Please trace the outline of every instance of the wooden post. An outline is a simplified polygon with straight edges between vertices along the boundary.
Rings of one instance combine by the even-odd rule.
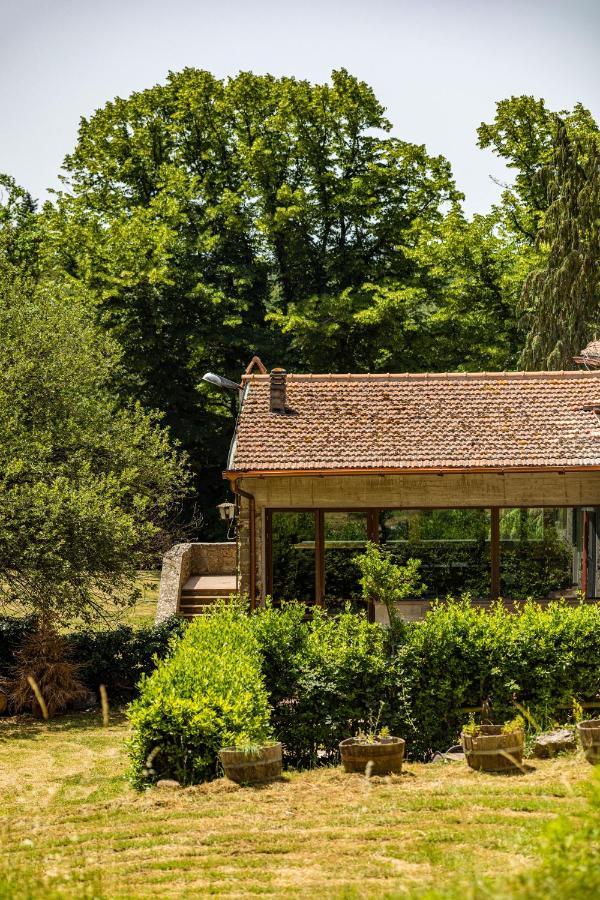
[[[491,595],[492,599],[498,599],[500,595],[500,511],[498,507],[492,507],[490,511],[491,516],[490,547],[491,575]]]
[[[324,526],[324,511],[320,509],[315,512],[315,604],[321,608],[324,604],[325,589]]]
[[[367,512],[367,536],[369,541],[375,544],[380,544],[379,521],[380,509],[369,509]],[[368,620],[371,623],[375,621],[375,598],[373,596],[369,597],[367,610]]]
[[[581,591],[586,599],[588,595],[588,555],[589,533],[589,512],[584,509],[583,514],[582,555],[581,572]]]

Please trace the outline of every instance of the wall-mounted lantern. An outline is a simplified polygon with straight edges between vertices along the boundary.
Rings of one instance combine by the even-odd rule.
[[[221,519],[226,521],[230,521],[234,518],[235,510],[235,504],[230,501],[225,501],[217,505],[216,509],[217,507]]]

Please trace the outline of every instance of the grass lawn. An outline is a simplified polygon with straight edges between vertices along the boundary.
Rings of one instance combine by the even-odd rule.
[[[534,762],[526,775],[492,776],[469,771],[463,763],[407,764],[405,774],[396,779],[365,779],[336,768],[289,775],[283,781],[264,788],[240,788],[224,780],[184,790],[154,789],[138,795],[125,782],[127,725],[122,716],[113,716],[109,728],[101,728],[98,714],[82,714],[49,722],[0,720],[0,835],[3,853],[0,869],[0,898],[108,897],[196,897],[214,894],[230,898],[252,895],[323,898],[421,897],[434,890],[444,896],[471,897],[488,878],[496,884],[487,897],[498,897],[514,873],[535,863],[539,833],[547,821],[559,813],[579,815],[583,809],[582,787],[592,768],[578,756]]]

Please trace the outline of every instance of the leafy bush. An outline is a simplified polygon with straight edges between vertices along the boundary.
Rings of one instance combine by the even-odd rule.
[[[276,609],[259,610],[253,620],[254,630],[261,648],[263,671],[272,709],[272,722],[276,737],[283,742],[286,761],[299,767],[336,759],[340,739],[355,733],[377,715],[382,697],[385,692],[386,652],[386,632],[379,625],[371,624],[363,617],[347,611],[333,618],[315,608],[311,622],[304,622],[305,608],[302,604],[290,603]]]
[[[87,629],[66,634],[64,638],[69,660],[79,666],[79,676],[88,689],[97,693],[100,684],[106,685],[110,701],[130,699],[136,694],[138,682],[143,674],[149,673],[156,667],[156,658],[162,658],[167,654],[172,638],[183,633],[186,624],[179,618],[174,616],[157,625],[141,628],[122,625],[115,628],[100,630]],[[36,616],[20,617],[2,616],[0,620],[0,677],[11,679],[18,661],[17,655],[27,638],[36,631],[37,620]]]
[[[263,657],[262,667],[273,713],[272,720],[277,737],[283,741],[286,761],[300,766],[336,758],[338,741],[355,733],[376,716],[383,701],[381,724],[407,740],[407,752],[412,758],[423,759],[455,742],[467,717],[461,710],[489,702],[493,718],[499,721],[515,717],[515,701],[528,709],[543,727],[565,715],[560,705],[571,704],[572,698],[589,699],[600,697],[600,607],[585,605],[570,607],[558,601],[545,608],[531,602],[523,605],[517,614],[510,614],[498,603],[490,612],[471,606],[467,596],[461,601],[437,603],[423,621],[404,623],[392,642],[388,631],[348,612],[331,619],[317,611],[311,623],[304,621],[304,606],[293,604],[261,611],[252,619]]]
[[[31,615],[24,617],[0,616],[0,677],[6,677],[11,675],[16,661],[16,653],[23,644],[26,638],[35,631],[37,620],[36,616]]]
[[[142,676],[153,671],[157,660],[166,656],[173,638],[181,635],[185,629],[185,623],[179,618],[174,616],[159,624],[142,628],[135,628],[123,625],[110,629],[96,631],[86,630],[73,633],[68,636],[73,658],[81,664],[81,677],[91,690],[97,691],[101,684],[105,685],[110,701],[130,699],[137,693],[137,686]]]
[[[524,604],[518,614],[509,614],[500,603],[489,612],[471,606],[467,597],[460,601],[436,604],[425,619],[407,626],[406,639],[391,661],[395,716],[392,727],[409,740],[409,752],[413,757],[427,759],[434,749],[444,749],[455,741],[464,718],[460,709],[490,703],[493,717],[500,719],[514,716],[516,701],[529,709],[538,723],[544,727],[561,715],[560,704],[569,704],[574,696],[591,699],[600,695],[600,606],[569,607],[559,601],[545,608],[531,602]]]
[[[217,753],[223,747],[264,743],[270,736],[269,717],[270,711],[262,674],[260,649],[250,621],[241,606],[220,604],[214,609],[192,622],[170,656],[160,662],[153,673],[142,678],[139,698],[131,704],[129,714],[134,734],[129,744],[132,781],[138,788],[164,777],[174,778],[183,784],[192,784],[215,777],[217,770]]]

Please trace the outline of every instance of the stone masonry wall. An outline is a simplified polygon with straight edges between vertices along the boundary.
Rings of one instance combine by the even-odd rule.
[[[163,558],[158,602],[155,622],[158,623],[178,612],[181,590],[183,586],[192,575],[232,575],[236,573],[236,545],[232,542],[226,543],[186,543],[175,545]]]

